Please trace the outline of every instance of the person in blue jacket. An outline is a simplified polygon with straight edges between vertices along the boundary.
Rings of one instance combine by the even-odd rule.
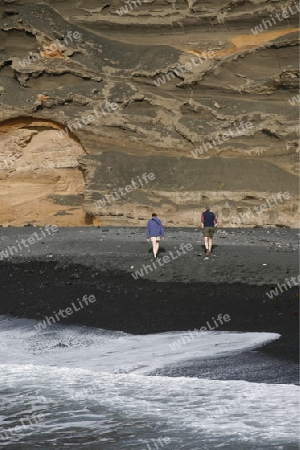
[[[158,253],[160,241],[164,236],[164,229],[162,223],[158,218],[156,213],[152,213],[152,217],[149,221],[148,219],[147,228],[147,241],[151,241],[152,243],[153,256],[156,258]]]

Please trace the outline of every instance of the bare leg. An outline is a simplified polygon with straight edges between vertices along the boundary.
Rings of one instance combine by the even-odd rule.
[[[208,249],[209,253],[211,253],[212,247],[212,238],[208,238]]]
[[[155,256],[157,256],[159,248],[159,241],[156,241],[156,249]]]
[[[153,253],[154,257],[156,257],[158,252],[159,246],[159,242],[157,241],[152,241],[152,245]]]
[[[209,247],[209,238],[208,237],[204,237],[205,250],[208,251]]]
[[[152,241],[152,249],[154,257],[156,256],[156,241]]]

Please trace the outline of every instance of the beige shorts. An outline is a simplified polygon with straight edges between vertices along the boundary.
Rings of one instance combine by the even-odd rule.
[[[152,237],[150,238],[151,242],[159,242],[161,240],[160,236],[156,236],[158,237]]]

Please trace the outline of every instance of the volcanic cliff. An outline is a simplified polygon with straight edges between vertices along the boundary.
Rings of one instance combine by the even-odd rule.
[[[22,225],[28,222],[37,225],[52,223],[63,226],[94,225],[143,225],[154,209],[168,226],[198,226],[200,212],[208,202],[218,215],[222,226],[297,226],[299,157],[298,150],[299,122],[299,61],[298,57],[299,3],[290,1],[240,0],[149,0],[99,2],[95,0],[42,1],[38,3],[28,0],[0,0],[0,225]]]

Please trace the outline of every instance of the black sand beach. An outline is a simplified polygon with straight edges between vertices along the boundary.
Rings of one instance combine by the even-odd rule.
[[[258,351],[296,363],[298,359],[299,291],[290,278],[298,276],[298,230],[284,229],[253,229],[219,230],[215,236],[213,255],[208,261],[204,260],[201,232],[195,229],[168,229],[160,257],[179,247],[181,243],[192,243],[193,250],[135,280],[130,274],[148,264],[155,266],[151,256],[149,243],[145,242],[144,230],[133,228],[61,228],[55,233],[17,252],[0,262],[1,291],[0,314],[43,320],[81,300],[84,295],[95,295],[96,301],[60,319],[59,323],[74,323],[137,334],[144,334],[171,331],[199,330],[208,323],[211,329],[223,331],[251,331],[280,333],[281,338],[263,347]],[[31,236],[35,232],[39,233],[40,228],[26,227],[22,228],[1,228],[0,233],[2,251]],[[285,284],[272,299],[266,293],[277,287],[277,283]],[[216,317],[230,315],[230,320],[220,323]]]

